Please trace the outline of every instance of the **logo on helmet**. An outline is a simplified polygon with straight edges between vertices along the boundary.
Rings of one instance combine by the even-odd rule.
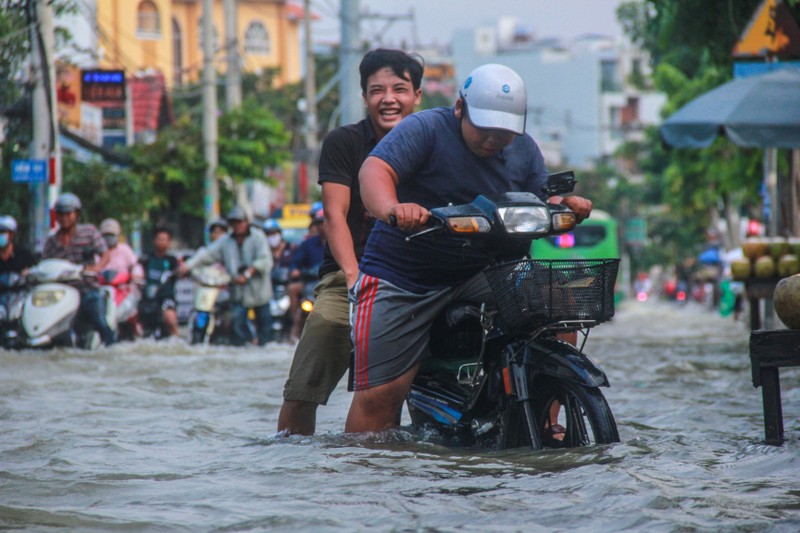
[[[506,84],[502,86],[502,91],[505,93],[509,93],[510,91],[510,86]]]
[[[464,89],[468,89],[470,86],[472,82],[472,78],[470,75],[466,80],[464,84]]]

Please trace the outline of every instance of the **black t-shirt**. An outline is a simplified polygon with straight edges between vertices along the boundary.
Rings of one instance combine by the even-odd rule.
[[[152,255],[140,260],[144,270],[145,280],[145,286],[143,299],[162,301],[167,298],[175,300],[175,276],[178,266],[178,259],[171,255],[167,254],[162,257]],[[162,277],[166,271],[170,271],[174,274],[167,278],[165,283],[161,284]]]
[[[29,250],[15,246],[14,251],[10,258],[7,260],[0,259],[0,273],[13,272],[19,273],[23,270],[36,264],[36,258]]]
[[[362,257],[367,239],[374,223],[374,219],[367,212],[361,199],[358,177],[361,165],[378,142],[369,119],[365,118],[357,123],[336,128],[327,134],[322,144],[319,163],[319,183],[330,182],[344,185],[350,187],[350,204],[347,216],[347,224],[350,230],[357,260]],[[326,244],[323,261],[320,267],[320,276],[340,269],[331,252],[330,247]]]

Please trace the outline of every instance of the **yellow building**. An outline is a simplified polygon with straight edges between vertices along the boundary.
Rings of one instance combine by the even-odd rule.
[[[201,15],[203,0],[96,0],[98,43],[101,48],[99,67],[123,69],[130,73],[155,68],[164,74],[168,87],[198,80],[203,66]],[[264,68],[279,67],[280,73],[276,78],[279,84],[297,82],[300,78],[300,50],[299,29],[303,15],[302,7],[285,0],[237,0],[238,34],[236,38],[243,72],[258,72]],[[225,72],[226,44],[233,41],[224,34],[223,0],[214,0],[213,20],[216,52],[215,65],[218,72]]]

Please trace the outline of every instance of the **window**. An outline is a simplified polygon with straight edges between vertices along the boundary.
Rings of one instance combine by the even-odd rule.
[[[265,26],[260,21],[254,21],[249,24],[245,34],[245,44],[244,42],[245,53],[249,55],[269,55],[270,51],[270,41],[268,32]]]
[[[142,38],[159,38],[161,33],[160,19],[157,7],[151,0],[144,0],[139,3],[137,13],[137,37]]]

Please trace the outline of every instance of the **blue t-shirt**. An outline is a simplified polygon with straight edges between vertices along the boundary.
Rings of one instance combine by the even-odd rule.
[[[324,258],[325,245],[320,236],[315,235],[305,239],[298,247],[294,253],[291,260],[291,268],[303,270],[312,270],[320,265]]]
[[[430,209],[452,203],[457,205],[471,202],[476,196],[518,191],[531,192],[546,200],[547,172],[540,149],[529,135],[517,136],[510,145],[491,157],[483,158],[472,153],[463,140],[459,124],[452,107],[424,111],[408,116],[387,134],[370,154],[385,161],[398,175],[397,196],[400,203],[413,202]],[[426,236],[407,242],[403,231],[378,220],[370,235],[360,265],[361,272],[383,279],[412,292],[421,292],[453,286],[464,282],[488,264],[488,258],[484,251],[464,247],[464,240],[444,235]]]

